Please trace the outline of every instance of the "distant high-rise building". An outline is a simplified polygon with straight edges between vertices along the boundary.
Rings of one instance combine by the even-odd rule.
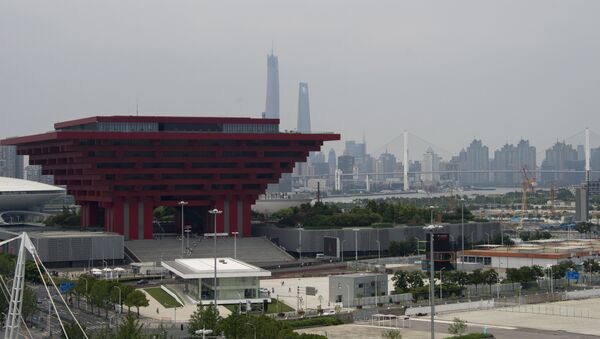
[[[42,172],[42,166],[40,165],[30,165],[25,167],[25,179],[27,180],[39,182],[51,185],[55,184],[54,183],[53,176],[51,175],[43,175]]]
[[[279,118],[280,107],[279,96],[279,82],[278,61],[278,57],[274,55],[272,50],[270,55],[267,56],[267,82],[266,103],[264,115],[265,118]]]
[[[343,152],[343,155],[349,155],[354,157],[356,154],[356,141],[352,140],[346,140],[345,143],[345,148]]]
[[[474,171],[471,173],[464,173],[462,176],[464,184],[471,185],[485,185],[489,184],[489,150],[487,146],[483,145],[481,140],[473,140],[467,149],[466,148],[465,157],[464,170],[469,171]]]
[[[381,154],[378,159],[376,163],[376,167],[377,179],[383,181],[394,176],[393,174],[396,170],[396,158],[393,154],[386,152]]]
[[[585,149],[584,145],[577,145],[576,152],[577,150],[577,160],[580,161],[585,161]]]
[[[591,179],[594,180],[599,180],[600,178],[600,173],[596,172],[600,170],[600,146],[599,148],[595,148],[591,149],[591,157],[590,161],[591,169],[593,172],[591,174]]]
[[[335,150],[332,147],[329,151],[327,160],[328,160],[330,174],[332,174],[334,173],[336,168],[337,168],[337,158]]]
[[[438,183],[440,179],[440,173],[439,175],[440,165],[440,157],[435,153],[431,147],[429,147],[423,156],[422,169],[421,179],[425,185],[432,185]]]
[[[343,155],[338,157],[338,169],[340,169],[344,175],[354,174],[354,171],[355,159],[353,156],[349,155]]]
[[[24,174],[24,167],[23,156],[17,155],[16,150],[16,146],[0,146],[0,176],[16,178],[23,178]]]
[[[580,184],[584,179],[584,173],[567,173],[564,171],[575,170],[583,171],[584,167],[584,161],[578,161],[577,152],[571,145],[564,142],[558,142],[551,148],[546,150],[545,158],[541,165],[542,175],[542,183],[546,185],[554,184],[559,186]]]
[[[536,147],[530,146],[529,141],[522,140],[515,146],[507,144],[500,149],[495,151],[494,155],[494,159],[492,163],[492,169],[497,170],[494,174],[494,184],[501,186],[520,186],[523,179],[522,173],[521,173],[524,168],[533,174],[536,170]]]
[[[310,109],[309,103],[309,99],[308,84],[300,82],[299,87],[298,108],[297,127],[297,131],[303,133],[307,133],[311,132]]]

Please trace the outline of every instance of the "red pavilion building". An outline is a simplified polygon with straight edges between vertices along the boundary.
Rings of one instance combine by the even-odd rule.
[[[178,206],[179,201],[187,201],[187,208],[196,209],[200,215],[206,215],[209,209],[216,208],[224,212],[217,216],[217,232],[229,233],[238,231],[241,235],[250,235],[250,222],[251,206],[270,184],[278,182],[282,174],[292,172],[295,163],[305,161],[310,152],[319,151],[324,141],[339,140],[341,135],[332,133],[308,134],[279,132],[279,119],[184,117],[143,116],[98,116],[54,124],[55,131],[46,133],[2,140],[1,145],[16,145],[18,154],[29,155],[29,164],[42,166],[43,173],[53,175],[57,185],[64,185],[81,207],[81,226],[104,226],[105,230],[122,234],[128,240],[153,238],[153,209],[159,206]]]

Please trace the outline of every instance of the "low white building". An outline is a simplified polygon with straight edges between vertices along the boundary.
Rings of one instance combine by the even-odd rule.
[[[600,252],[600,242],[595,239],[562,240],[558,239],[548,239],[535,241],[511,247],[504,247],[495,245],[483,246],[479,249],[465,250],[460,259],[466,263],[476,263],[483,264],[484,267],[498,269],[517,268],[536,265],[543,267],[550,265],[556,265],[563,261],[570,260],[578,264],[589,258],[597,259]]]
[[[217,284],[216,291],[218,304],[236,304],[243,302],[261,303],[266,299],[268,299],[268,295],[261,295],[259,279],[263,277],[271,277],[271,272],[238,260],[230,258],[217,258]],[[215,290],[214,285],[214,258],[192,258],[188,259],[176,259],[172,261],[161,262],[162,266],[184,281],[184,291],[192,298],[204,304],[209,304],[213,302]]]

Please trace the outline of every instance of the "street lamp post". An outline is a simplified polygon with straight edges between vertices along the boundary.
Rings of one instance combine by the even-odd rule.
[[[357,228],[352,229],[355,233],[355,271],[358,271],[358,232],[361,230]]]
[[[439,272],[440,278],[440,301],[444,300],[443,299],[443,285],[442,276],[442,272],[445,268],[446,267],[442,267]]]
[[[380,242],[379,240],[375,240],[376,244],[377,242],[378,248],[378,265],[380,265],[381,255],[381,249]]]
[[[182,200],[178,203],[181,207],[181,258],[183,258],[184,254],[184,206],[188,205],[188,202]]]
[[[234,235],[234,259],[237,259],[237,242],[236,244],[237,235],[240,233],[236,231],[231,233]]]
[[[462,249],[461,256],[461,263],[462,269],[464,272],[464,253],[465,249],[464,244],[464,203],[465,199],[463,198],[459,199],[461,200],[461,251]]]
[[[434,243],[433,236],[435,230],[444,227],[440,225],[432,225],[434,224],[422,228],[427,232],[429,232],[430,236],[430,262],[429,266],[430,274],[430,281],[429,296],[431,309],[430,314],[431,312],[431,325],[430,323],[431,329],[430,328],[431,335],[431,339],[435,339],[434,317],[435,313],[434,286],[435,273],[434,258]]]
[[[548,264],[546,267],[548,268],[546,269],[550,271],[550,277],[549,275],[550,281],[550,291],[552,295],[553,293],[553,279],[552,266]]]
[[[432,205],[430,207],[429,205],[430,213],[430,223],[433,224],[433,210],[437,207]]]
[[[217,224],[217,215],[222,213],[223,211],[216,208],[209,210],[209,213],[213,215],[214,224],[213,235],[214,240],[213,243],[214,268],[214,284],[213,288],[214,300],[214,306],[216,311],[217,307],[217,263],[216,238],[217,234],[216,230]]]
[[[303,225],[299,224],[297,225],[298,233],[298,248],[299,260],[301,263],[302,255],[302,244],[301,231],[303,230],[301,226]]]

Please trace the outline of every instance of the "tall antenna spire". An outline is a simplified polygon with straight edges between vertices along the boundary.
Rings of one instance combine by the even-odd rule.
[[[274,55],[274,40],[272,40],[272,42],[271,55]]]
[[[136,116],[139,116],[139,105],[138,98],[136,95]]]

